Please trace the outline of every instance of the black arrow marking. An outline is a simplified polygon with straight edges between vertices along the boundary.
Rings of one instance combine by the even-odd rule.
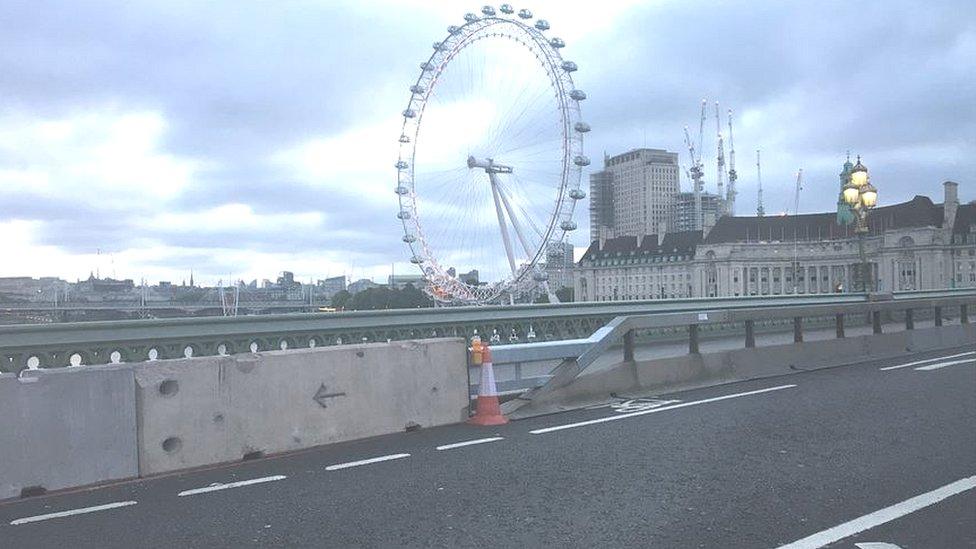
[[[322,383],[313,398],[313,400],[319,404],[322,408],[328,408],[326,403],[328,399],[337,397],[342,396],[346,396],[346,392],[341,392],[329,393],[327,387]]]

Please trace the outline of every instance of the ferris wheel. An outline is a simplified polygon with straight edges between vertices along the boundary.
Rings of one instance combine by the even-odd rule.
[[[404,111],[397,169],[398,214],[412,259],[424,275],[427,293],[438,302],[456,304],[486,304],[548,289],[545,262],[562,253],[561,243],[578,227],[572,218],[576,203],[586,195],[580,187],[583,168],[591,162],[583,153],[583,137],[591,128],[581,120],[580,105],[587,95],[574,86],[572,75],[578,65],[560,56],[564,40],[545,36],[551,25],[526,9],[516,10],[509,4],[482,7],[481,15],[466,13],[463,24],[448,26],[446,38],[433,43],[433,54],[420,65],[420,75],[410,87],[410,98]]]

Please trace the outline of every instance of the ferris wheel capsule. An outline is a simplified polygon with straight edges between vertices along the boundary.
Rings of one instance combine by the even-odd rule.
[[[410,89],[411,93],[416,94],[421,94],[425,93],[426,89],[424,86],[417,84],[410,86]],[[572,98],[572,94],[571,92],[571,96]],[[575,93],[575,89],[574,92],[572,93]]]
[[[561,38],[555,37],[549,40],[549,42],[552,47],[557,48],[561,48],[565,47],[565,42]]]
[[[408,220],[412,217],[411,216],[410,212],[406,210],[402,210],[397,213],[397,218],[401,220]]]
[[[585,198],[586,194],[584,190],[578,189],[572,189],[569,193],[570,197],[575,200],[579,200]]]
[[[400,185],[402,186],[397,186],[395,189],[396,194],[403,196],[409,194],[409,189],[405,186]]]
[[[527,9],[521,9],[518,14],[518,16],[522,19],[530,19],[534,16],[533,15],[531,11]]]
[[[579,101],[585,100],[587,96],[585,92],[581,90],[574,89],[569,94],[572,99]]]
[[[455,25],[451,25],[447,28],[448,32],[452,35],[455,35],[461,32],[461,28]]]
[[[550,25],[549,25],[548,21],[547,21],[543,19],[538,19],[535,24],[535,28],[541,31],[545,31],[550,29]]]
[[[481,10],[482,13],[486,16],[494,16],[496,13],[493,7],[488,5],[485,5]]]
[[[514,13],[514,9],[512,5],[510,4],[505,3],[500,6],[499,10],[504,14],[510,15],[510,14]]]
[[[479,20],[479,18],[476,14],[472,13],[469,13],[465,14],[464,18],[466,22],[471,23],[475,22]]]
[[[407,109],[402,112],[402,115],[406,118],[414,118],[416,115],[415,111],[411,109]]]
[[[562,69],[567,72],[575,72],[578,68],[577,64],[572,61],[563,61],[561,65]]]
[[[577,225],[574,221],[570,220],[566,220],[560,223],[560,228],[565,231],[572,231],[577,229]]]
[[[395,165],[395,167],[399,170],[403,170],[409,167],[409,165],[406,161],[400,160],[399,159]]]
[[[575,130],[580,133],[586,133],[592,130],[589,124],[585,122],[577,122],[574,126]]]
[[[581,167],[587,166],[590,164],[590,160],[588,157],[581,155],[574,157],[574,164]]]

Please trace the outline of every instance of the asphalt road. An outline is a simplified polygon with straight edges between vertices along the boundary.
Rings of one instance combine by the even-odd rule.
[[[976,547],[976,351],[967,355],[882,370],[939,355],[857,365],[665,395],[647,403],[633,402],[622,410],[605,407],[529,419],[490,429],[460,425],[385,436],[224,467],[0,504],[0,547],[378,547],[557,546],[580,547],[730,547],[955,548]],[[451,444],[488,438],[480,443],[450,448]],[[89,512],[51,518],[45,514]]]

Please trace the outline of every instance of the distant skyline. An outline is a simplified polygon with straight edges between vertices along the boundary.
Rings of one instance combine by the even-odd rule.
[[[346,274],[351,280],[417,272],[401,239],[394,186],[399,116],[419,63],[466,11],[478,12],[484,2],[430,1],[140,2],[13,0],[0,7],[0,276],[56,276],[73,281],[99,269],[101,276],[180,282],[192,270],[198,283],[273,278],[281,268],[303,281]],[[976,15],[970,2],[671,2],[613,1],[599,3],[541,0],[524,4],[552,24],[550,34],[565,39],[564,57],[580,64],[575,83],[588,94],[582,116],[593,128],[585,147],[593,162],[585,176],[602,168],[602,156],[644,146],[672,150],[688,166],[681,130],[696,127],[701,98],[734,109],[740,214],[755,213],[755,149],[761,149],[766,214],[791,210],[796,169],[805,170],[800,212],[833,210],[846,151],[863,156],[884,205],[909,200],[917,193],[941,202],[943,180],[957,181],[961,202],[976,199]],[[707,190],[714,191],[714,119],[707,120],[704,151]],[[585,250],[589,233],[585,201],[577,211],[574,245]],[[480,265],[455,265],[462,272]]]

